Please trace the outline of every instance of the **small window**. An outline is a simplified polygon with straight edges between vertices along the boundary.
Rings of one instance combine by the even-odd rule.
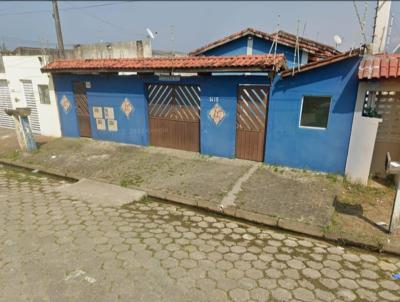
[[[48,85],[38,85],[38,86],[40,101],[41,104],[50,104],[49,90]]]
[[[301,114],[300,127],[322,128],[323,129],[327,128],[329,113],[330,109],[331,97],[319,96],[304,96],[302,105]]]

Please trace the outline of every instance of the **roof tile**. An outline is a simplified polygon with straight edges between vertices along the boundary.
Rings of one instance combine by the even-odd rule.
[[[291,47],[295,47],[296,43],[296,36],[287,32],[283,31],[279,31],[275,33],[270,34],[262,31],[251,28],[247,28],[241,31],[227,36],[223,38],[210,43],[203,46],[191,52],[189,55],[194,56],[200,55],[208,50],[245,36],[248,35],[252,35],[266,40],[273,41],[276,35],[279,43]],[[323,59],[329,56],[340,54],[340,52],[333,47],[308,39],[301,37],[299,37],[298,41],[300,50],[301,48],[311,53],[310,59],[316,60]]]
[[[283,78],[294,75],[311,70],[338,62],[346,59],[355,57],[360,55],[363,50],[361,48],[359,49],[354,49],[344,53],[326,58],[326,59],[313,62],[303,65],[298,68],[294,68],[285,70],[281,73],[282,78]]]
[[[400,54],[377,54],[377,55],[365,57],[359,66],[359,70],[358,75],[359,79],[370,79],[393,78],[400,78]]]
[[[231,56],[188,57],[174,57],[152,58],[109,59],[64,60],[55,61],[43,67],[41,71],[48,72],[77,71],[81,70],[106,71],[142,71],[169,70],[203,70],[236,69],[246,69],[256,68],[262,70],[266,70],[274,68],[279,69],[285,66],[285,58],[283,54],[274,55],[253,55]]]

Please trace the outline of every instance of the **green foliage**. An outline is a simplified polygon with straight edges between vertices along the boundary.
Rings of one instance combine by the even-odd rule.
[[[377,111],[376,108],[374,108],[370,106],[370,107],[365,108],[363,112],[363,115],[367,117],[376,118],[380,117],[380,116]]]

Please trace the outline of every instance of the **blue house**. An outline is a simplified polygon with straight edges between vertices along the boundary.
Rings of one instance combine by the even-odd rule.
[[[272,54],[277,53],[284,54],[289,68],[294,66],[307,64],[340,54],[341,52],[330,46],[301,37],[296,37],[295,35],[282,31],[270,34],[256,29],[248,28],[241,31],[210,43],[191,52],[189,55],[196,56],[204,55],[205,56],[220,56],[243,55]],[[297,44],[298,52],[295,52]]]
[[[328,46],[302,38],[294,45],[292,35],[282,32],[275,35],[248,29],[207,45],[193,52],[187,57],[128,59],[76,60],[55,61],[44,67],[43,72],[52,72],[59,106],[62,134],[71,137],[87,136],[96,139],[143,145],[152,145],[198,152],[203,154],[260,161],[267,163],[344,174],[357,90],[357,70],[360,59],[360,51],[355,51],[342,54]],[[276,52],[268,54],[270,48],[276,46]],[[296,49],[302,56],[293,56]]]

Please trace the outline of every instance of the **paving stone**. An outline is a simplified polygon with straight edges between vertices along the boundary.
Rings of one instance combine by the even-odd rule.
[[[250,295],[251,299],[255,300],[260,302],[269,301],[269,296],[270,296],[268,291],[262,288],[255,288],[250,291]]]
[[[293,291],[293,296],[299,300],[304,301],[314,301],[315,299],[313,292],[307,289],[303,288],[298,288]]]
[[[303,275],[309,278],[313,279],[317,279],[321,277],[321,275],[317,270],[308,268],[306,268],[302,270]]]
[[[370,301],[377,301],[377,299],[378,299],[376,295],[373,291],[362,288],[358,289],[357,288],[356,292],[360,298],[361,300]]]
[[[400,289],[400,284],[399,286],[396,282],[388,280],[383,280],[385,281],[380,281],[380,283],[379,284],[385,289],[392,291],[399,291]]]
[[[346,289],[342,289],[337,292],[337,293],[339,297],[346,301],[352,301],[356,300],[357,296],[351,291]]]
[[[280,288],[279,288],[271,291],[272,298],[276,300],[277,301],[288,301],[292,298],[292,294],[287,290]]]
[[[338,280],[338,282],[342,287],[353,290],[360,287],[359,286],[354,280],[353,280],[346,278],[342,278]]]
[[[361,280],[357,280],[358,284],[363,287],[367,289],[372,289],[374,290],[379,288],[379,285],[374,281],[363,279]]]
[[[379,260],[378,265],[382,270],[387,271],[393,272],[396,271],[397,267],[394,264],[386,262],[387,261],[380,261]]]
[[[328,291],[325,291],[317,288],[315,291],[315,294],[317,298],[323,301],[327,301],[328,302],[333,301],[335,298],[334,294]]]
[[[328,243],[299,237],[257,226],[234,222],[228,219],[153,200],[130,204],[123,207],[108,207],[78,199],[69,198],[53,189],[62,183],[50,178],[27,179],[24,173],[15,178],[0,168],[0,195],[7,191],[7,199],[0,202],[0,241],[2,245],[0,252],[0,301],[15,301],[16,296],[22,300],[45,301],[117,301],[166,301],[399,301],[400,286],[389,276],[400,269],[400,261],[392,257],[333,246]],[[64,281],[67,275],[71,280]]]
[[[382,291],[381,291],[377,294],[381,297],[389,301],[398,301],[400,300],[400,296],[392,294],[392,293],[386,290]]]

